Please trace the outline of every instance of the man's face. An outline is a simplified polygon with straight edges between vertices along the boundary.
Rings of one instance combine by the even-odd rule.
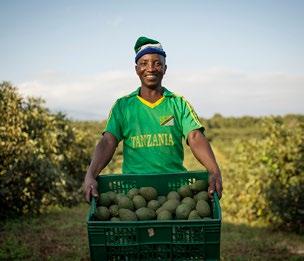
[[[161,82],[164,74],[165,74],[167,67],[165,63],[165,58],[162,56],[158,54],[147,54],[143,56],[137,61],[137,65],[135,66],[136,72],[140,79],[143,86],[147,87],[151,89],[154,89],[161,86]]]

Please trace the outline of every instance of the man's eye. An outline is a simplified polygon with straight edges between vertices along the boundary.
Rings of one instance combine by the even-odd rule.
[[[156,66],[155,67],[159,69],[163,68],[163,64],[162,63],[158,63],[154,65]]]

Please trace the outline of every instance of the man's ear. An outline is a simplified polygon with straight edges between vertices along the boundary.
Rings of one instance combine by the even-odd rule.
[[[138,67],[136,63],[135,68],[136,73],[138,76]]]
[[[167,69],[167,65],[165,63],[164,70],[164,74],[165,74]]]

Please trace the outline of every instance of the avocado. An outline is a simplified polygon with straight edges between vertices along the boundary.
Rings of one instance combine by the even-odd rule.
[[[145,198],[143,196],[139,195],[135,195],[133,198],[133,200],[132,200],[135,207],[135,209],[140,209],[138,208],[146,207],[147,204]]]
[[[181,202],[181,203],[189,205],[192,211],[195,207],[196,205],[196,202],[193,198],[189,197],[185,197]]]
[[[116,197],[114,201],[115,204],[118,204],[119,199],[122,197],[126,197],[126,195],[122,193],[118,193],[117,195],[116,193]]]
[[[171,212],[165,209],[162,209],[157,215],[157,220],[171,220],[173,219],[172,214]]]
[[[208,202],[207,202],[203,200],[198,200],[197,204],[196,205],[196,209],[201,218],[206,217],[210,217],[211,213],[211,210],[209,205]]]
[[[153,209],[155,212],[160,206],[160,204],[158,200],[152,200],[148,202],[147,207]]]
[[[188,197],[192,197],[193,195],[193,194],[190,188],[190,185],[185,185],[181,187],[178,190],[179,195],[183,198]]]
[[[94,215],[98,220],[104,221],[109,220],[110,216],[110,212],[107,207],[101,206],[99,207],[97,207]]]
[[[108,193],[100,193],[98,200],[98,204],[99,206],[103,206],[108,207],[111,203],[111,198],[110,198]]]
[[[192,210],[189,215],[188,218],[188,220],[193,220],[202,219],[198,213],[197,210]]]
[[[141,187],[139,190],[139,194],[143,196],[144,197],[146,201],[151,201],[149,200],[157,199],[158,194],[156,189],[152,187]]]
[[[121,221],[136,221],[137,219],[137,217],[135,213],[129,209],[126,209],[123,208],[119,209],[119,217]]]
[[[181,204],[177,207],[175,212],[176,214],[176,218],[179,219],[188,219],[188,217],[191,211],[191,206],[190,206],[186,204],[183,203]]]
[[[165,208],[161,207],[156,210],[156,214],[158,215],[161,211],[166,210]]]
[[[208,201],[209,198],[208,193],[207,191],[200,191],[200,192],[196,194],[193,198],[197,201],[199,200],[203,200]]]
[[[196,193],[200,192],[201,191],[207,191],[208,187],[208,181],[206,180],[197,180],[192,184],[190,186],[191,190]]]
[[[175,199],[171,199],[167,201],[161,206],[161,208],[166,209],[172,213],[174,213],[176,209],[179,204],[179,201]]]
[[[137,209],[135,213],[136,213],[137,218],[140,220],[151,220],[155,219],[156,215],[155,211],[152,209],[146,207],[142,207],[142,208]]]
[[[167,195],[167,200],[175,199],[176,200],[180,200],[181,197],[180,196],[178,192],[174,191],[170,191]]]
[[[159,200],[160,206],[166,201],[166,196],[158,196],[157,198],[158,202]]]
[[[129,190],[127,194],[127,195],[130,199],[134,199],[132,198],[139,193],[139,189],[137,188],[133,188]]]
[[[108,195],[108,196],[111,202],[111,203],[115,202],[116,197],[117,193],[113,191],[109,191],[105,193]]]
[[[118,205],[114,204],[115,205],[111,205],[109,208],[110,213],[112,217],[117,217],[119,213],[118,212],[119,208]]]
[[[122,196],[124,197],[120,197],[118,201],[118,207],[121,208],[133,210],[134,208],[134,206],[132,200],[127,197],[128,196]]]

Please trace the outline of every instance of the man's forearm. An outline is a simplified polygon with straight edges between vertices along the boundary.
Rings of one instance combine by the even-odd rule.
[[[190,134],[189,133],[188,142],[190,147],[193,154],[200,163],[205,166],[208,171],[212,174],[216,175],[220,175],[220,170],[216,161],[214,154],[208,141],[199,131],[197,131]]]
[[[205,166],[210,174],[209,179],[209,184],[208,191],[209,197],[213,198],[213,193],[216,191],[218,194],[219,198],[221,198],[223,189],[222,184],[222,180],[221,173],[215,158],[214,154],[210,145],[208,141],[203,134],[197,130],[190,133],[188,137],[188,142],[192,151],[194,155],[199,161],[199,162]]]
[[[96,178],[97,175],[105,168],[112,158],[117,146],[117,142],[113,136],[111,137],[109,133],[105,133],[104,137],[101,140],[96,146],[91,163],[88,169],[87,174],[86,176]]]

